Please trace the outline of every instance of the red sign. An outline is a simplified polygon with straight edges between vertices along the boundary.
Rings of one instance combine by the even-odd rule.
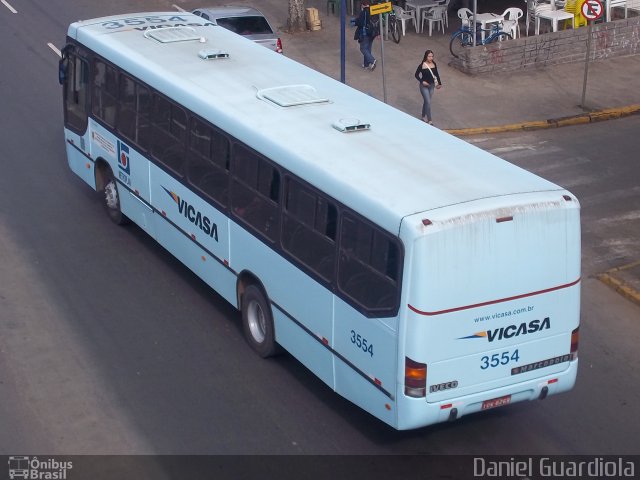
[[[582,4],[581,11],[583,16],[588,20],[595,20],[599,18],[603,15],[604,9],[603,5],[600,0],[587,0]]]

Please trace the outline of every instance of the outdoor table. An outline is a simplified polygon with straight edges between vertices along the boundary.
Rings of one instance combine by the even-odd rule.
[[[438,0],[406,0],[406,6],[415,10],[416,16],[416,29],[419,34],[422,30],[422,21],[421,17],[423,8],[424,9],[430,8],[441,5]]]
[[[575,18],[573,13],[567,12],[563,10],[544,10],[536,14],[536,19],[535,34],[539,35],[540,19],[546,19],[552,21],[552,31],[557,33],[558,27],[558,22],[561,20],[572,20],[572,23],[575,24]]]
[[[484,43],[486,31],[491,24],[496,23],[500,23],[504,20],[504,16],[500,14],[492,13],[476,13],[472,20],[476,23],[480,23],[481,33],[481,38]]]

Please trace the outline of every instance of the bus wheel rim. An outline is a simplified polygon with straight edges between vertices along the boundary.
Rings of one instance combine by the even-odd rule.
[[[105,200],[108,208],[114,210],[118,208],[118,195],[116,187],[114,182],[110,181],[105,187]]]
[[[259,303],[254,301],[249,305],[248,314],[248,323],[251,334],[257,343],[262,343],[265,339],[266,322],[264,313]]]

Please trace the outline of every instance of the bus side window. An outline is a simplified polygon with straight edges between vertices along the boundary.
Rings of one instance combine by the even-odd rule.
[[[116,122],[116,110],[118,94],[118,80],[115,68],[97,59],[93,65],[92,92],[91,100],[92,102],[92,111],[95,116],[109,126],[114,127]]]
[[[397,309],[398,293],[398,282],[400,267],[400,252],[395,238],[364,221],[346,213],[343,217],[340,244],[340,253],[338,269],[338,286],[341,291],[362,307],[369,316],[391,315]]]
[[[229,142],[227,137],[212,127],[197,119],[192,118],[189,133],[189,141],[187,175],[189,182],[207,197],[226,207],[228,200],[229,164]]]
[[[119,92],[118,131],[131,142],[138,145],[143,149],[147,149],[150,132],[150,103],[151,95],[148,88],[140,84],[128,76],[121,74],[119,84]]]
[[[331,281],[334,275],[336,250],[335,241],[335,226],[337,218],[337,207],[319,194],[292,178],[287,177],[285,184],[282,242],[283,248],[311,270],[319,275],[326,281]]]
[[[240,144],[235,144],[232,153],[232,165],[233,179],[231,195],[231,200],[234,213],[271,241],[276,241],[279,230],[280,173],[275,167],[257,154]]]
[[[186,127],[186,113],[179,107],[163,97],[156,94],[153,101],[153,126],[152,131],[153,139],[151,153],[158,161],[180,176],[183,176],[184,166]]]

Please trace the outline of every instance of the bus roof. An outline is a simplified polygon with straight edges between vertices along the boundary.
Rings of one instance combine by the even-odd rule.
[[[561,190],[558,186],[427,124],[348,86],[192,14],[172,12],[130,14],[77,22],[69,27],[69,36],[209,121],[389,231],[397,234],[403,216],[478,200],[530,192]],[[370,124],[370,130],[343,133],[331,125],[336,124]],[[203,60],[198,54],[202,52],[227,53],[229,58]],[[299,100],[317,102],[286,107],[276,105],[266,97],[282,104]]]

